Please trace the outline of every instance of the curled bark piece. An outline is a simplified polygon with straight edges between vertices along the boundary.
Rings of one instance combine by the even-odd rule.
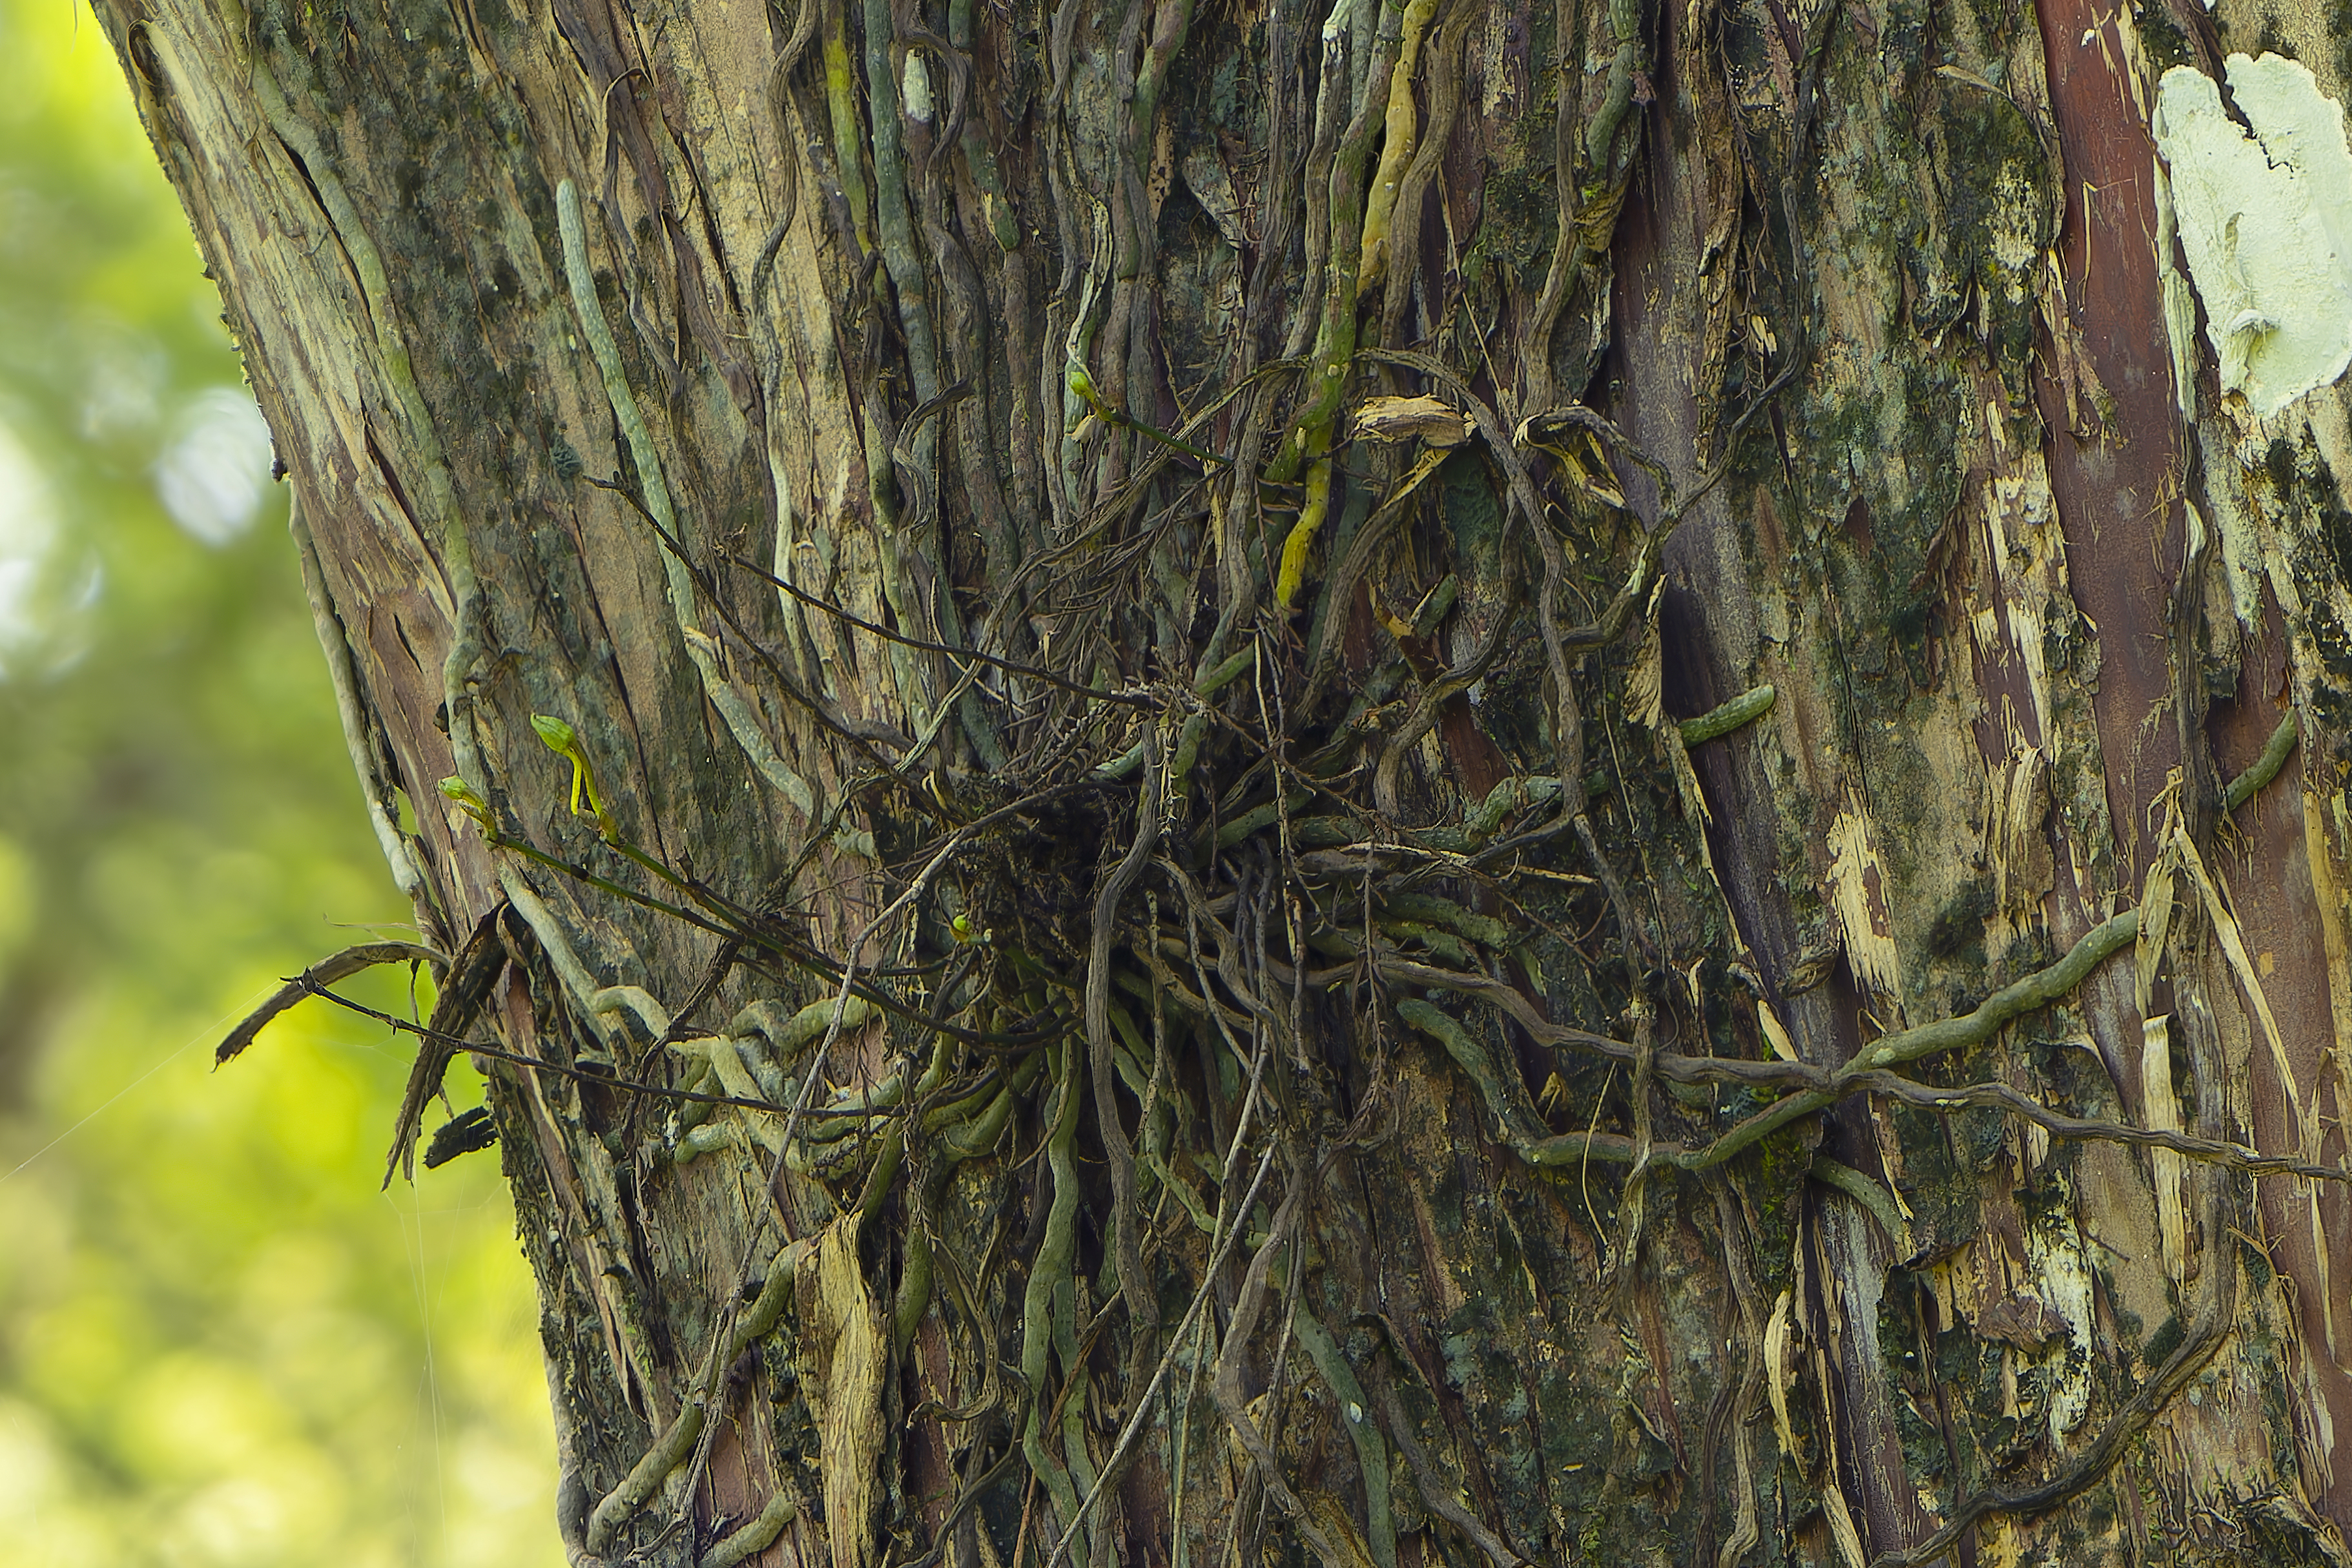
[[[503,900],[481,916],[454,963],[447,966],[432,1014],[422,1035],[396,1119],[383,1180],[386,1188],[395,1169],[403,1169],[413,1178],[413,1152],[425,1103],[440,1091],[449,1062],[506,967],[509,953],[499,933],[499,921],[509,906]]]

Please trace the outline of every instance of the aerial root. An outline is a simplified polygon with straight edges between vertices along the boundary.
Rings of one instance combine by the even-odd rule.
[[[712,1545],[698,1561],[698,1568],[733,1568],[762,1552],[799,1513],[799,1504],[790,1489],[780,1489],[771,1496],[760,1513]]]
[[[1797,1090],[1704,1144],[1652,1143],[1647,1163],[1691,1171],[1713,1169],[1782,1126],[1855,1094],[1880,1093],[1928,1108],[1979,1107],[2004,1110],[2068,1140],[2109,1141],[2166,1150],[2241,1173],[2352,1182],[2352,1170],[2260,1152],[2237,1142],[2059,1112],[2005,1083],[1975,1083],[1947,1087],[1923,1083],[1879,1066],[1981,1043],[2006,1022],[2070,993],[2099,961],[2129,942],[2137,928],[2137,911],[2126,911],[2095,929],[2062,960],[2000,992],[1979,1009],[1885,1037],[1834,1071],[1798,1063],[1751,1063],[1656,1052],[1650,1064],[1655,1076],[1679,1082],[1730,1082]],[[1499,1068],[1464,1023],[1425,1000],[1411,997],[1396,1005],[1399,1017],[1437,1040],[1479,1089],[1509,1145],[1531,1166],[1561,1166],[1593,1160],[1632,1164],[1639,1153],[1634,1139],[1618,1133],[1550,1133],[1544,1130],[1514,1068]],[[1392,980],[1463,991],[1495,1004],[1543,1045],[1597,1047],[1612,1059],[1630,1060],[1634,1051],[1622,1043],[1552,1026],[1513,990],[1484,976],[1453,973],[1432,965],[1393,962],[1381,965]]]
[[[584,1542],[589,1552],[603,1557],[619,1526],[642,1508],[670,1473],[694,1456],[712,1404],[722,1396],[730,1370],[747,1349],[774,1330],[793,1287],[795,1271],[807,1251],[803,1246],[782,1247],[770,1264],[760,1293],[751,1305],[722,1319],[695,1389],[672,1422],[656,1439],[618,1486],[594,1506],[588,1521]]]

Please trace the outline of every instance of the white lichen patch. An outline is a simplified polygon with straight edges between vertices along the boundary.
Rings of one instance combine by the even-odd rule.
[[[2352,362],[2352,149],[2347,149],[2342,105],[2322,93],[2307,67],[2281,56],[2231,54],[2225,64],[2232,98],[2252,135],[2224,109],[2217,83],[2190,67],[2174,67],[2162,77],[2151,128],[2170,176],[2173,214],[2192,280],[2206,307],[2208,336],[2219,358],[2221,389],[2242,394],[2257,416],[2269,416],[2303,394],[2335,381]]]
[[[920,54],[910,49],[907,55],[902,74],[902,100],[908,117],[919,123],[929,125],[934,118],[934,104],[928,71]]]
[[[2033,1293],[2065,1323],[2065,1333],[2042,1359],[2041,1369],[2048,1393],[2049,1430],[2053,1447],[2063,1449],[2063,1440],[2081,1422],[2089,1406],[2093,1319],[2093,1283],[2079,1229],[2072,1217],[2061,1210],[2061,1216],[2031,1226],[2025,1236]]]
[[[2042,195],[2018,164],[2003,164],[1994,184],[1993,200],[1986,223],[1992,258],[2001,270],[2004,291],[2010,303],[2022,303],[2032,291],[2033,274],[2043,251]]]

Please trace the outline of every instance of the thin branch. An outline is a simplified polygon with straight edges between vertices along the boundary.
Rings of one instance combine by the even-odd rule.
[[[790,1114],[796,1108],[756,1098],[699,1092],[588,1070],[448,1034],[365,1005],[318,984],[305,985],[301,994],[324,1000],[435,1046],[553,1074],[581,1083],[593,1084],[612,1091],[677,1101],[742,1108],[779,1115]],[[839,1109],[811,1109],[803,1113],[808,1118],[878,1120],[906,1115],[905,1107],[860,1106]],[[301,976],[289,984],[303,984]]]
[[[936,653],[953,659],[970,659],[1015,674],[1035,679],[1090,700],[1154,709],[1160,701],[1148,694],[1106,690],[1072,680],[1048,668],[974,650],[908,636],[860,617],[830,601],[810,594],[740,556],[726,552],[720,558],[814,608],[818,609],[856,628],[910,648]]]

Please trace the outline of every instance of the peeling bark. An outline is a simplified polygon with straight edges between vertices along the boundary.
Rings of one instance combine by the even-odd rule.
[[[2352,416],[2340,385],[2258,405],[2212,345],[2284,326],[2216,310],[2209,191],[2186,248],[2151,118],[2163,72],[2284,51],[2340,105],[2352,37],[2305,7],[1786,0],[1062,4],[333,0],[99,0],[159,151],[188,207],[299,500],[315,611],[379,834],[429,942],[488,987],[419,1051],[477,1050],[541,1299],[572,1561],[1034,1568],[1041,1563],[1815,1563],[2343,1561],[2345,1131],[2352,1101]]]

